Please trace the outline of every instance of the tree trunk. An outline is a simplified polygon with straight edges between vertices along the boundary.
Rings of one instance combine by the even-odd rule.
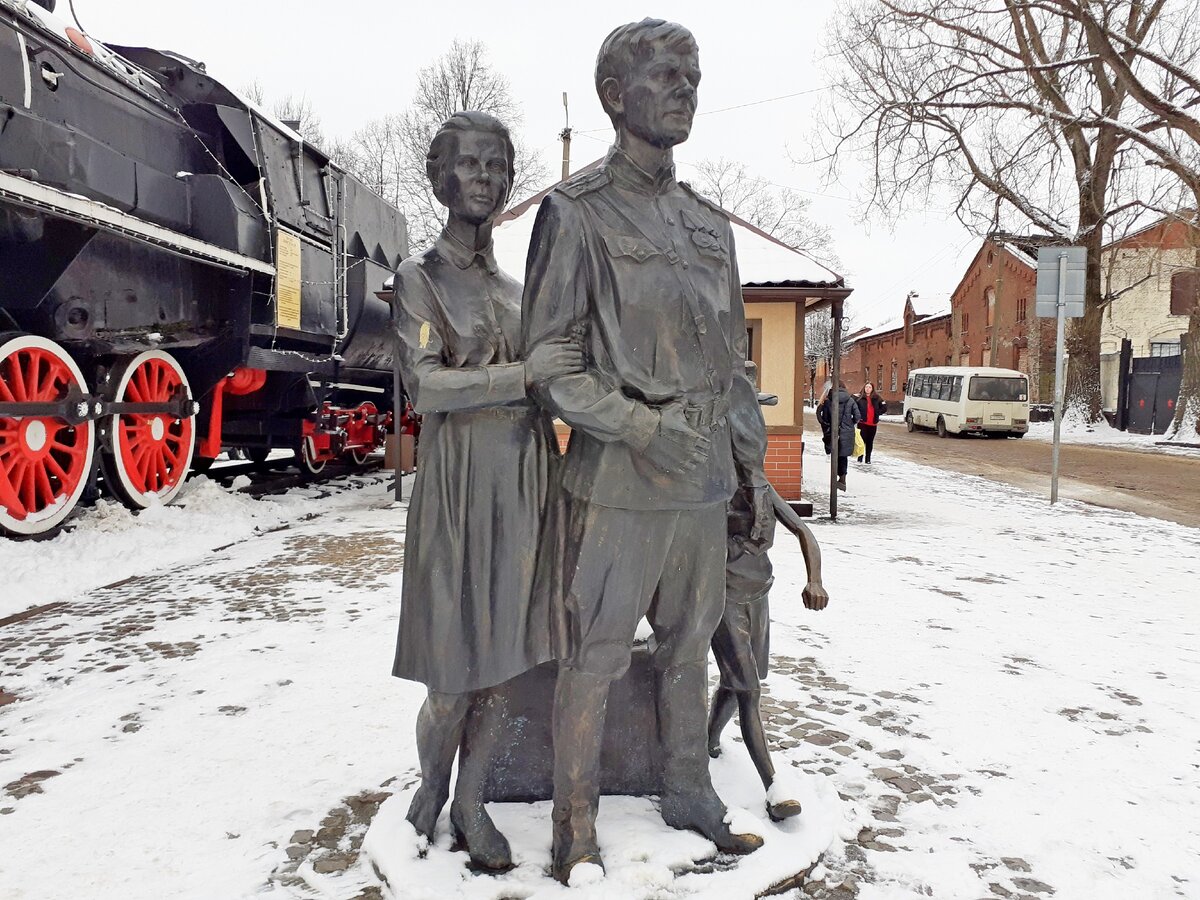
[[[1191,310],[1183,359],[1180,387],[1173,421],[1166,435],[1168,440],[1182,442],[1195,442],[1200,436],[1200,302],[1195,302]]]
[[[1069,357],[1066,378],[1064,417],[1087,423],[1095,423],[1101,419],[1100,337],[1103,311],[1089,304],[1084,316],[1068,321],[1065,343]]]
[[[1100,373],[1100,339],[1103,314],[1101,256],[1103,243],[1101,228],[1090,229],[1093,236],[1087,243],[1087,265],[1085,283],[1086,308],[1085,315],[1068,321],[1066,331],[1066,351],[1069,355],[1066,379],[1064,416],[1090,424],[1102,420],[1101,378]]]

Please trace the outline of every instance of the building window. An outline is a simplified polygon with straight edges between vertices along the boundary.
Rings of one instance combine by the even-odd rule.
[[[994,314],[996,301],[996,297],[994,289],[990,287],[985,290],[986,318],[986,326],[991,327],[994,322]]]
[[[986,257],[986,263],[988,267],[992,267],[994,262],[994,252],[991,250],[989,250]]]
[[[1022,322],[1026,321],[1027,315],[1027,298],[1020,298],[1017,302],[1017,321]]]
[[[945,365],[950,366],[952,365],[952,357],[951,355],[947,355],[945,361]]]
[[[883,382],[883,365],[879,364],[877,367],[877,376],[875,382],[877,389]]]
[[[1169,357],[1181,355],[1181,343],[1178,341],[1169,341],[1167,342],[1151,342],[1150,347],[1150,357]]]
[[[763,330],[762,319],[747,319],[746,325],[749,359],[754,365],[754,381],[757,388],[761,389],[762,383],[762,334]]]
[[[967,312],[963,312],[961,317],[962,325],[962,332],[964,335],[968,333],[969,329],[969,316]]]
[[[1176,272],[1171,276],[1170,315],[1186,316],[1190,315],[1192,310],[1200,299],[1200,271],[1193,270]]]
[[[897,390],[898,380],[898,365],[896,361],[893,361],[891,365],[891,376],[890,389],[893,393]]]

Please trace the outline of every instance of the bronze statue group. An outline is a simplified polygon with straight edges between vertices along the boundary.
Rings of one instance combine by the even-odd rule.
[[[759,683],[767,664],[769,558],[776,516],[799,537],[810,575],[803,602],[814,610],[826,605],[816,541],[765,480],[766,429],[746,367],[747,338],[730,222],[720,210],[675,179],[671,149],[690,135],[700,73],[695,39],[680,25],[649,19],[613,30],[600,48],[594,79],[618,136],[600,168],[564,181],[542,200],[531,241],[523,286],[498,267],[492,251],[492,222],[505,205],[513,182],[513,146],[505,125],[483,112],[460,112],[443,124],[429,147],[427,171],[438,199],[450,210],[445,230],[431,249],[400,264],[395,281],[401,374],[414,410],[423,416],[419,465],[409,507],[399,634],[394,675],[425,683],[429,693],[416,721],[421,780],[407,818],[430,841],[450,793],[452,762],[460,755],[449,819],[456,839],[478,868],[500,872],[512,866],[510,847],[485,810],[482,791],[489,765],[486,691],[544,662],[558,661],[553,717],[552,873],[565,884],[580,864],[602,865],[595,824],[600,794],[600,753],[609,687],[629,669],[635,630],[644,616],[653,628],[662,818],[671,826],[700,832],[722,851],[745,855],[763,844],[760,834],[732,832],[709,774],[708,758],[735,709],[758,772],[768,790],[775,779],[758,711]],[[705,664],[711,645],[722,677],[709,713]],[[801,813],[794,797],[767,804],[776,820]],[[567,452],[559,457],[554,418],[572,428]]]

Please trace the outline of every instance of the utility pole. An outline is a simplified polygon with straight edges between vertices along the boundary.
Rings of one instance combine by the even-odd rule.
[[[1054,504],[1058,498],[1061,424],[1065,394],[1064,374],[1065,364],[1064,355],[1066,307],[1066,290],[1068,254],[1064,251],[1057,253],[1058,275],[1056,306],[1056,351],[1052,461],[1052,469],[1050,503]]]
[[[560,133],[560,138],[563,144],[563,152],[561,177],[564,181],[569,177],[570,171],[570,148],[572,131],[569,124],[569,116],[568,97],[567,92],[563,92],[562,98],[565,116],[565,127]]]
[[[836,299],[832,301],[831,314],[833,329],[831,379],[829,402],[831,452],[830,457],[830,493],[829,504],[831,520],[837,520],[840,437],[839,385],[841,378],[842,329],[844,312],[843,299]]]
[[[1058,498],[1061,427],[1065,394],[1065,361],[1064,354],[1065,332],[1065,319],[1082,317],[1085,313],[1087,250],[1082,247],[1039,247],[1035,306],[1038,317],[1056,318],[1055,389],[1050,503],[1055,504]]]

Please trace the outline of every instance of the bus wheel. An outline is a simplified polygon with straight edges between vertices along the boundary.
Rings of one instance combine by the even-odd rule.
[[[912,412],[906,413],[905,421],[907,430],[910,434],[916,430],[916,426],[913,420]]]
[[[939,416],[937,420],[936,427],[937,433],[940,438],[946,438],[950,435],[946,428],[945,422],[943,417]]]
[[[1018,439],[1025,437],[1026,432],[1015,432],[1010,435]]]

